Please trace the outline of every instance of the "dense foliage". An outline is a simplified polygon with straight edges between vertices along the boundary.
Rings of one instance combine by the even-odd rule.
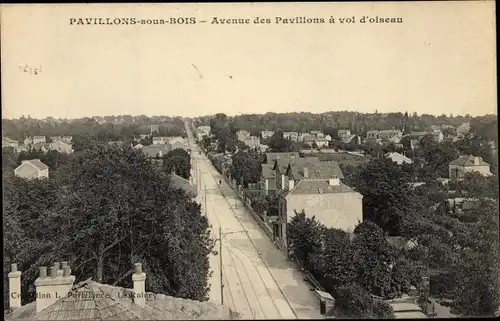
[[[54,261],[69,261],[78,281],[91,277],[100,282],[122,286],[131,287],[131,265],[140,261],[148,274],[146,290],[184,298],[203,300],[207,298],[209,265],[208,257],[213,245],[209,235],[207,218],[200,215],[200,206],[189,198],[184,192],[173,187],[167,172],[157,168],[150,164],[142,153],[129,147],[121,148],[105,145],[95,145],[75,157],[45,180],[33,180],[27,181],[13,177],[10,171],[4,171],[4,222],[9,228],[5,230],[4,283],[9,269],[8,264],[15,262],[23,272],[24,297],[33,300],[34,290],[33,285],[39,266],[49,265]]]

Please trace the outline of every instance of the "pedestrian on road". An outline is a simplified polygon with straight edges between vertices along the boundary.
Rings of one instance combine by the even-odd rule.
[[[221,180],[219,180],[219,185],[221,185]]]

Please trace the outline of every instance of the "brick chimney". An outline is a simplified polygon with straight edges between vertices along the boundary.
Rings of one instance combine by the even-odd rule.
[[[474,157],[474,165],[480,165],[480,157]]]
[[[47,273],[47,267],[39,267],[39,277],[35,280],[36,292],[36,311],[39,312],[43,310],[57,301],[61,298],[66,297],[72,289],[75,280],[75,276],[71,275],[71,270],[67,262],[62,262],[62,267],[60,262],[55,262],[49,270],[49,276]]]
[[[17,271],[17,264],[15,263],[11,265],[11,271],[8,275],[9,281],[9,307],[14,309],[17,308],[21,307],[21,271]]]
[[[145,305],[145,285],[146,275],[142,270],[142,264],[137,262],[134,266],[134,273],[132,276],[134,296],[134,303],[142,307],[146,306]]]

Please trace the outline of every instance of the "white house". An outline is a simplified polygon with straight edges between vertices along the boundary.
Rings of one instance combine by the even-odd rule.
[[[49,167],[43,163],[38,159],[33,159],[31,160],[24,160],[14,171],[15,175],[22,178],[27,179],[32,179],[49,178]]]
[[[411,159],[399,153],[395,152],[393,152],[385,154],[385,158],[386,157],[390,159],[394,162],[395,162],[399,165],[401,165],[405,163],[408,164],[412,164],[413,162]]]

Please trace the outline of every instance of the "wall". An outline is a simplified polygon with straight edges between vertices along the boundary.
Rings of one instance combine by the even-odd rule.
[[[486,176],[491,175],[490,168],[490,166],[464,166],[450,165],[449,168],[449,177],[452,178],[456,178],[455,171],[458,167],[459,171],[458,178],[462,178],[464,173],[468,173],[473,172],[475,171],[480,173],[484,176]]]
[[[307,217],[315,216],[318,221],[330,228],[338,228],[348,232],[353,232],[354,228],[362,219],[362,195],[354,191],[349,193],[335,193],[308,195],[287,195],[286,199],[287,201],[287,221],[290,222],[294,214],[294,210],[300,211],[304,209]]]
[[[48,178],[49,176],[49,170],[47,169],[43,170],[42,170],[38,172],[38,178],[44,178],[42,177]]]

